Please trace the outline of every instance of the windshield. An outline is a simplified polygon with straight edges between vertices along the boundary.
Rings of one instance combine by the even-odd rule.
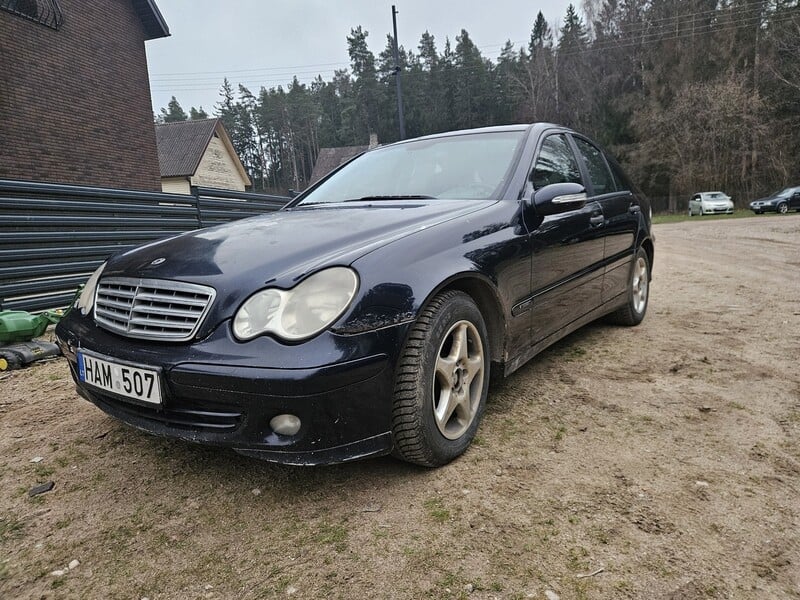
[[[777,195],[775,196],[783,198],[788,197],[792,195],[795,189],[796,188],[787,188],[775,194]]]
[[[408,142],[369,151],[348,164],[303,198],[299,205],[352,201],[362,199],[442,198],[453,199],[491,199],[497,196],[510,176],[515,154],[527,131],[522,130],[456,135]]]

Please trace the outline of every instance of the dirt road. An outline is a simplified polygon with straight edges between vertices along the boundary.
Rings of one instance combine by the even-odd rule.
[[[649,313],[641,327],[631,329],[595,324],[567,338],[491,391],[488,410],[474,446],[459,461],[438,470],[422,470],[386,458],[329,468],[287,468],[247,459],[228,452],[150,437],[122,426],[76,396],[62,360],[15,372],[0,382],[0,598],[424,598],[632,598],[800,598],[800,215],[675,223],[656,227],[656,264]],[[49,479],[56,483],[51,492],[29,499],[27,489]]]

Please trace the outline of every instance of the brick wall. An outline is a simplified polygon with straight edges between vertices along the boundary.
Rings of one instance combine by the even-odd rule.
[[[65,18],[61,29],[57,31],[0,10],[0,178],[160,191],[160,180],[144,44],[145,32],[129,0],[58,0]]]

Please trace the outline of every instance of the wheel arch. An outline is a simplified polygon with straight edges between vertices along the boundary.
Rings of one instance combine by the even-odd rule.
[[[652,281],[652,276],[654,261],[654,246],[653,242],[651,238],[647,238],[642,241],[641,246],[647,254],[649,266],[649,272],[650,278]]]
[[[503,363],[505,359],[506,319],[502,304],[495,286],[491,281],[477,273],[460,273],[449,278],[438,285],[427,297],[420,307],[418,314],[440,293],[452,290],[458,290],[471,297],[478,307],[484,319],[489,339],[489,347],[493,363]]]

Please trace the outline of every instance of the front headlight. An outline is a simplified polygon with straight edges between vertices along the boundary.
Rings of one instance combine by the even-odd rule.
[[[90,313],[94,304],[96,287],[100,277],[106,265],[105,261],[88,279],[78,299],[75,303],[74,308],[78,308],[83,316]]]
[[[247,299],[237,312],[233,324],[233,331],[236,338],[243,341],[251,339],[265,333],[271,333],[287,341],[299,341],[315,336],[331,325],[345,310],[352,300],[358,287],[358,276],[352,269],[344,267],[333,267],[319,272],[306,279],[294,288],[287,290],[268,288],[255,293]]]

